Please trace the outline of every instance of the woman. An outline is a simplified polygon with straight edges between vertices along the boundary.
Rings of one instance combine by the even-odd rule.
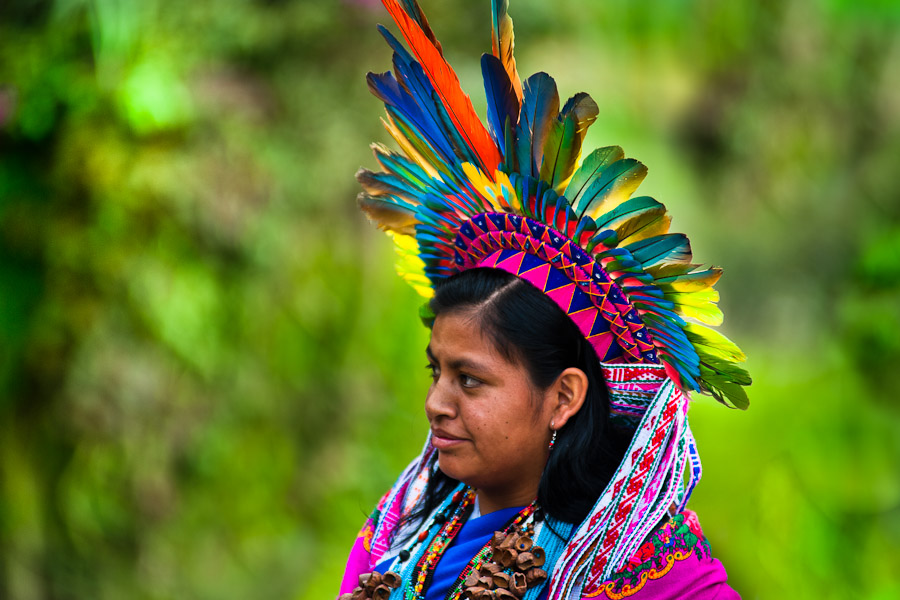
[[[433,329],[426,354],[434,378],[424,406],[432,429],[424,449],[380,502],[352,550],[340,592],[348,598],[642,598],[734,598],[721,564],[712,557],[693,514],[684,509],[701,469],[686,417],[690,391],[709,393],[724,403],[745,408],[748,374],[736,364],[745,358],[732,342],[695,321],[717,326],[721,321],[713,286],[721,270],[694,265],[686,236],[670,233],[665,207],[649,197],[631,197],[647,170],[616,147],[600,148],[579,161],[584,132],[597,115],[597,105],[585,94],[577,94],[560,109],[554,81],[541,72],[520,83],[512,51],[512,25],[503,2],[493,2],[493,53],[482,58],[488,105],[488,127],[479,121],[415,1],[383,0],[412,50],[408,51],[386,30],[381,30],[394,50],[394,73],[369,74],[370,89],[386,104],[388,130],[403,152],[374,147],[383,172],[360,171],[362,210],[394,239],[401,253],[400,273],[430,300],[425,318]]]

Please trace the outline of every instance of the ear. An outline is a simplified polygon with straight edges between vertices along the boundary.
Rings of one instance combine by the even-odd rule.
[[[570,367],[563,371],[547,391],[549,403],[552,408],[550,420],[552,424],[552,429],[557,430],[562,428],[570,418],[574,416],[581,408],[585,400],[588,387],[588,380],[586,374],[578,368]]]

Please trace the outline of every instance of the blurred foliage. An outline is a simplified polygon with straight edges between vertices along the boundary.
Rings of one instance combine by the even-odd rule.
[[[314,1],[8,0],[0,5],[0,597],[13,599],[328,598],[334,595],[350,542],[372,504],[423,442],[424,343],[415,294],[391,274],[391,246],[356,213],[354,170],[374,164],[366,144],[387,139],[364,81],[365,71],[389,69],[389,54],[373,26],[388,19],[375,0]],[[896,2],[834,0],[513,1],[520,72],[549,71],[564,95],[588,90],[602,108],[588,145],[618,143],[652,168],[642,190],[667,203],[694,243],[695,256],[727,267],[721,285],[727,333],[748,349],[755,381],[749,412],[728,411],[700,398],[691,413],[707,471],[693,503],[734,585],[746,598],[894,598],[900,596],[900,381],[894,374],[900,355],[900,14]],[[477,107],[483,105],[477,57],[489,44],[487,0],[421,2]]]

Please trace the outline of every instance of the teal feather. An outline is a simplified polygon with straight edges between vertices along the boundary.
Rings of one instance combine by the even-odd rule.
[[[624,158],[624,150],[618,146],[609,146],[594,150],[586,157],[569,182],[564,193],[571,203],[575,207],[588,186],[595,177],[610,165]]]
[[[585,246],[585,250],[589,253],[593,252],[598,246],[604,248],[604,253],[617,244],[618,239],[615,231],[610,229],[606,229],[597,232]]]
[[[646,175],[647,169],[643,164],[634,159],[621,159],[603,169],[589,182],[586,189],[579,197],[575,207],[576,213],[582,215],[586,213],[594,215],[602,214],[606,200],[617,192],[624,186],[637,186]]]
[[[576,127],[575,118],[571,117],[561,120],[554,120],[548,128],[547,138],[543,147],[540,168],[540,178],[555,188],[568,178],[566,172],[571,173],[569,167],[574,168],[574,161],[577,160],[578,150],[576,150]]]
[[[547,73],[539,72],[526,79],[523,85],[523,100],[519,117],[517,149],[519,172],[526,176],[538,178],[542,158],[543,149],[552,125],[559,113],[559,98],[555,82]]]
[[[640,263],[647,267],[663,261],[676,262],[683,262],[691,259],[691,251],[689,241],[685,234],[667,234],[639,241],[625,246]]]
[[[607,213],[598,217],[596,221],[599,228],[614,228],[619,224],[637,215],[643,214],[647,212],[655,212],[661,209],[665,213],[665,206],[653,198],[646,196],[632,197]]]
[[[600,110],[589,94],[579,93],[568,100],[556,120],[552,125],[543,149],[543,155],[540,167],[540,177],[560,193],[574,172],[587,129],[595,120]]]
[[[377,197],[386,196],[394,196],[405,199],[413,205],[419,204],[417,198],[419,191],[409,184],[408,180],[387,172],[375,172],[365,169],[360,169],[356,174],[356,178],[365,191],[368,195]]]
[[[585,248],[587,240],[581,239],[587,236],[592,236],[597,231],[598,227],[596,223],[592,218],[586,216],[579,219],[574,233],[571,239],[572,239],[581,246]],[[576,218],[577,218],[573,210],[571,215]]]
[[[518,168],[517,147],[517,128],[512,119],[507,118],[505,122],[504,131],[504,163],[507,174],[516,172]]]
[[[432,178],[418,165],[404,156],[390,151],[384,147],[377,144],[373,146],[376,161],[387,171],[406,181],[411,189],[415,189],[420,193],[428,189],[432,184]]]

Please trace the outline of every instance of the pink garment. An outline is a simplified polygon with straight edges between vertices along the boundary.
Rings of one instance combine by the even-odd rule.
[[[353,591],[358,584],[359,575],[372,571],[369,565],[370,559],[370,551],[365,548],[365,538],[362,533],[367,529],[364,526],[363,530],[357,538],[351,549],[338,595]],[[367,526],[372,522],[369,519]]]
[[[624,597],[630,600],[674,600],[678,599],[705,600],[740,600],[740,596],[727,584],[727,575],[723,566],[719,560],[714,558],[699,559],[692,557],[686,560],[676,560],[669,571],[654,580],[649,575],[637,591],[621,591],[611,595],[604,590],[595,596],[584,596],[584,600],[617,600]]]
[[[727,575],[720,561],[712,557],[710,547],[702,532],[694,511],[686,510],[675,516],[651,534],[630,560],[625,568],[596,589],[587,591],[583,598],[593,600],[618,600],[625,598],[632,600],[665,600],[672,599],[727,600],[741,599],[739,595],[727,584]]]
[[[711,556],[709,544],[704,537],[695,513],[687,510],[678,514],[649,536],[631,559],[625,569],[594,590],[585,590],[582,600],[673,600],[680,599],[703,600],[740,600],[740,596],[727,584],[727,574],[721,562]],[[374,530],[374,522],[369,518],[352,547],[339,594],[350,592],[358,585],[359,574],[372,571],[371,541]]]

